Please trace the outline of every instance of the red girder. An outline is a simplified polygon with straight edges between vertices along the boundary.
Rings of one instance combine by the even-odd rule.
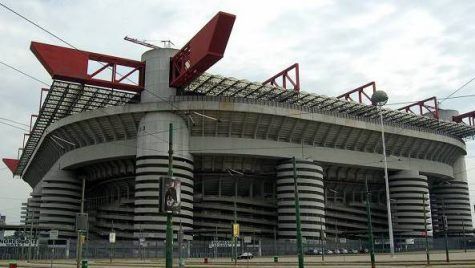
[[[432,114],[434,118],[439,119],[439,111],[437,99],[434,95],[434,97],[428,98],[414,103],[400,108],[398,110],[412,113],[417,114],[417,112],[415,113],[411,108],[415,107],[419,107],[419,115],[424,115],[424,109],[428,112]],[[428,104],[432,103],[432,105]]]
[[[136,92],[142,91],[144,87],[145,63],[138,61],[101,54],[46,44],[36,42],[32,42],[30,48],[37,58],[53,79],[56,79],[98,86]],[[90,75],[88,72],[89,61],[96,61],[103,66],[96,70]],[[107,68],[111,68],[112,70],[110,79],[107,80],[96,77]],[[124,83],[124,79],[130,79],[131,75],[138,71],[138,81]],[[127,74],[121,74],[117,72],[117,67],[124,67],[132,69]]]
[[[269,84],[273,86],[277,86],[282,87],[285,89],[292,89],[287,87],[290,85],[293,86],[292,90],[299,92],[300,90],[299,69],[299,65],[300,64],[296,63],[287,68],[268,79],[263,82],[262,84]],[[293,69],[294,73],[294,79],[291,78],[290,74]],[[278,81],[280,78],[282,83],[280,84],[279,85]]]
[[[457,116],[453,116],[453,121],[459,123],[467,123],[467,122],[464,122],[463,119],[468,119],[468,123],[468,125],[473,126],[475,126],[475,111],[470,111],[472,112],[466,112],[468,113],[461,114]]]
[[[355,101],[352,97],[352,95],[356,93],[358,97],[358,103],[364,104],[363,99],[363,98],[370,101],[369,102],[372,106],[371,100],[371,96],[366,93],[365,90],[366,89],[371,87],[372,88],[372,92],[373,94],[376,90],[376,85],[374,81],[373,81],[354,89],[347,92],[337,97],[339,99],[343,98],[348,101]]]
[[[13,174],[14,174],[17,168],[20,161],[17,159],[3,158],[2,160],[4,163]]]
[[[170,87],[182,87],[187,85],[197,77],[203,73],[223,57],[233,26],[236,16],[225,12],[219,12],[172,58],[170,64],[171,68],[170,73]]]

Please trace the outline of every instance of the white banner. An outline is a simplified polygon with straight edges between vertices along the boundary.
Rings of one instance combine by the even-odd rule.
[[[225,240],[223,241],[211,241],[209,244],[209,248],[214,248],[216,246],[218,248],[229,247],[233,247],[234,244],[233,241]],[[240,243],[237,242],[236,245],[238,247],[240,247]]]
[[[33,239],[4,239],[0,240],[0,247],[19,247],[36,246],[38,245],[38,241]]]

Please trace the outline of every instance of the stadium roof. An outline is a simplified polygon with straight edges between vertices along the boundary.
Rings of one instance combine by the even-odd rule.
[[[14,174],[21,175],[30,160],[36,149],[38,144],[46,129],[50,124],[70,115],[109,106],[116,106],[130,102],[136,94],[135,93],[113,90],[105,88],[93,87],[74,83],[55,80],[50,88],[34,125],[22,153],[18,167]]]
[[[188,93],[208,95],[213,96],[234,97],[247,98],[265,101],[270,101],[287,103],[311,109],[316,112],[321,111],[328,111],[348,114],[356,117],[373,118],[379,117],[378,109],[374,106],[362,104],[356,102],[343,100],[335,98],[301,91],[287,90],[282,88],[233,78],[207,74],[203,74],[183,90]],[[394,123],[424,128],[444,133],[451,136],[459,138],[467,138],[475,135],[475,127],[470,126],[462,123],[443,121],[428,117],[385,108],[382,110],[384,121]]]
[[[322,112],[344,113],[355,117],[375,119],[379,116],[377,108],[372,106],[311,93],[307,93],[302,91],[286,90],[282,88],[238,79],[205,73],[184,88],[184,92],[193,94],[254,99],[259,100],[292,104],[308,109],[315,113]],[[48,126],[61,119],[70,115],[109,106],[118,106],[135,101],[136,93],[115,90],[55,80],[48,93],[24,148],[15,175],[21,175],[28,164]],[[461,123],[442,121],[436,119],[395,110],[383,109],[384,121],[391,123],[402,124],[427,129],[455,137],[460,139],[475,136],[475,127]]]

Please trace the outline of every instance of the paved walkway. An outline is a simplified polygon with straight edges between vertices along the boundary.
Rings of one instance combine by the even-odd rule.
[[[450,252],[450,263],[445,262],[445,252],[431,252],[431,265],[426,265],[426,257],[424,252],[410,253],[399,253],[392,257],[388,254],[382,254],[376,255],[376,267],[460,267],[475,267],[475,251],[463,252]],[[361,254],[357,255],[339,255],[325,256],[325,262],[322,262],[321,256],[305,256],[305,267],[330,267],[347,268],[370,267],[370,260],[368,254]],[[89,267],[99,268],[132,267],[165,267],[164,259],[139,260],[135,259],[115,259],[111,264],[109,259],[100,259],[98,260],[90,260]],[[257,267],[261,268],[280,267],[297,267],[297,258],[294,256],[281,256],[278,263],[274,263],[272,257],[260,257],[249,260],[242,260],[238,261],[238,267]],[[208,259],[209,263],[205,264],[202,258],[187,259],[186,267],[235,267],[233,262],[228,258]],[[35,262],[30,264],[22,261],[18,262],[18,267],[50,267],[50,261],[43,260]],[[70,268],[75,267],[75,260],[55,260],[53,266],[59,268]],[[0,267],[8,267],[8,261],[0,261]],[[175,260],[175,267],[177,264],[177,260]]]

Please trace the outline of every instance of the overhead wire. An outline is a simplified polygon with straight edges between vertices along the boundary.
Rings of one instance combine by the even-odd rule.
[[[33,76],[22,71],[15,67],[0,60],[0,64],[1,64],[20,73],[38,82],[47,86],[49,86],[49,84]]]

